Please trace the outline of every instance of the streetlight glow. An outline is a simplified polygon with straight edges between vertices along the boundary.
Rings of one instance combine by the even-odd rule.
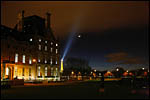
[[[33,59],[33,62],[36,62],[36,59]]]
[[[144,70],[146,68],[141,68]]]
[[[118,67],[116,70],[117,71],[119,71]]]

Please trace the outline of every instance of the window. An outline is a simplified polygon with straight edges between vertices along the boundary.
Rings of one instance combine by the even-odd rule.
[[[25,63],[25,55],[23,55],[22,63]]]
[[[44,42],[47,43],[47,41]]]
[[[53,68],[51,68],[51,76],[53,76]]]
[[[39,39],[39,42],[41,42],[41,39]]]
[[[18,61],[18,54],[15,54],[15,63],[19,62]]]
[[[57,42],[56,45],[57,46],[58,46]]]
[[[53,48],[51,48],[51,53],[53,50]]]
[[[39,50],[41,50],[41,45],[39,45]]]
[[[56,59],[56,63],[57,65],[57,61]]]
[[[56,55],[58,53],[58,49],[56,49]]]
[[[47,67],[45,67],[45,76],[47,76]]]
[[[45,63],[47,63],[47,60],[45,58]]]
[[[32,60],[30,56],[29,60],[29,64],[32,64]]]
[[[51,62],[50,62],[52,66],[52,56],[51,58]]]
[[[38,68],[38,76],[40,76],[40,65]]]
[[[22,76],[24,76],[24,67],[22,71]]]
[[[9,68],[7,66],[6,71],[6,75],[9,75]]]
[[[32,41],[32,38],[30,38],[30,41]]]
[[[38,62],[40,62],[40,58],[39,57]]]
[[[15,67],[15,76],[17,76],[17,67]]]
[[[53,45],[53,42],[51,42],[51,45]]]
[[[57,63],[57,56],[56,58],[56,65]]]
[[[56,68],[56,76],[58,76],[58,68]]]
[[[45,46],[45,51],[47,51],[47,46]]]
[[[31,76],[31,68],[29,68],[29,76]]]

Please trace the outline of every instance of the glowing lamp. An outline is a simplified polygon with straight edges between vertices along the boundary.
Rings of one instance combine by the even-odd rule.
[[[33,59],[33,62],[36,62],[36,59]]]

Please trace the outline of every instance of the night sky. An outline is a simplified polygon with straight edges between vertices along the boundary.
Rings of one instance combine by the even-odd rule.
[[[46,1],[42,2],[42,1],[37,2],[31,1],[25,2],[21,1],[21,2],[16,1],[10,2],[12,1],[6,2],[1,2],[1,24],[14,28],[17,21],[17,13],[22,10],[25,10],[25,16],[38,15],[45,18],[47,11],[52,13],[51,20],[51,26],[54,32],[55,36],[60,38],[61,44],[61,56],[65,49],[69,35],[73,33],[76,33],[74,37],[73,36],[73,41],[69,50],[66,57],[76,57],[83,58],[89,60],[90,66],[96,69],[102,70],[115,68],[117,66],[121,66],[127,69],[132,69],[144,67],[148,67],[149,63],[148,36],[149,12],[149,6],[148,1],[116,1],[118,2],[112,1],[94,1],[96,2],[88,1],[84,2],[78,1],[54,1],[50,2]],[[78,38],[78,36],[79,35],[82,37]]]

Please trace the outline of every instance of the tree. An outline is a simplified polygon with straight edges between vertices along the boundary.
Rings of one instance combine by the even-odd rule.
[[[86,73],[86,74],[90,73],[91,69],[90,65],[89,67],[89,62],[87,60],[79,58],[69,58],[65,61],[64,68],[64,73],[66,74],[70,74],[73,70],[75,74],[78,74],[78,72],[81,72],[82,75]]]

